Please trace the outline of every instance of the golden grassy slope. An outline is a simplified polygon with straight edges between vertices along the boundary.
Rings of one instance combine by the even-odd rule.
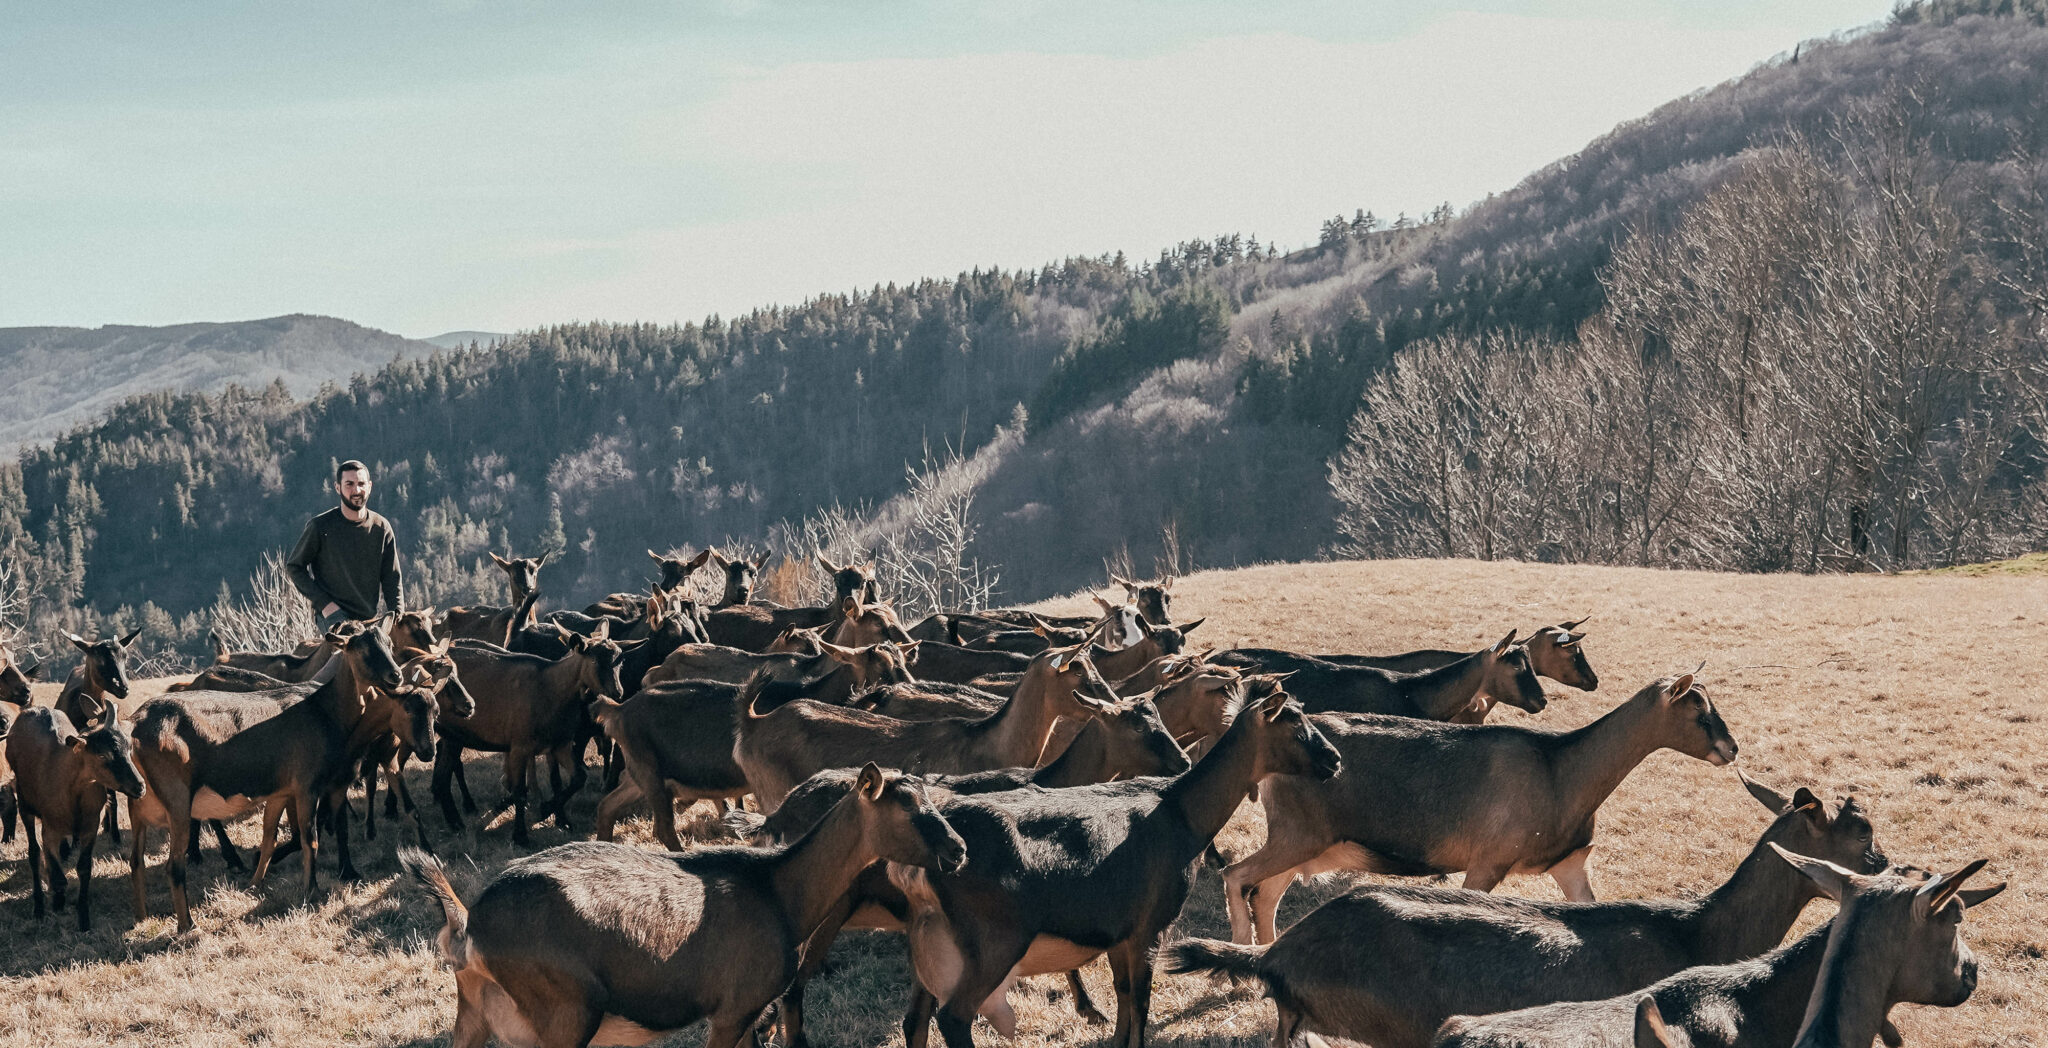
[[[1984,969],[1975,999],[1957,1010],[1899,1008],[1894,1017],[1916,1047],[2048,1044],[2048,891],[2048,740],[2039,671],[2048,658],[2048,581],[2020,576],[1791,577],[1441,562],[1379,562],[1275,566],[1191,576],[1176,583],[1176,617],[1211,616],[1198,639],[1322,650],[1388,651],[1421,646],[1476,647],[1506,631],[1592,614],[1587,651],[1605,683],[1597,695],[1566,693],[1534,722],[1567,728],[1589,720],[1649,678],[1698,665],[1743,747],[1739,767],[1781,790],[1808,784],[1830,797],[1853,791],[1870,809],[1893,858],[1946,867],[1983,854],[2014,888],[1970,916],[1966,931]],[[334,892],[314,908],[299,907],[295,858],[258,892],[220,878],[212,854],[197,883],[199,933],[173,937],[160,855],[151,858],[151,919],[131,923],[123,859],[104,857],[97,867],[98,930],[79,936],[66,920],[30,921],[20,842],[0,850],[1,1045],[112,1043],[415,1045],[440,1044],[453,1018],[452,980],[433,969],[425,944],[439,917],[394,879],[390,834],[356,850],[370,883]],[[1591,876],[1606,897],[1702,892],[1726,876],[1768,820],[1731,772],[1666,752],[1651,757],[1608,803]],[[870,934],[841,941],[831,973],[812,990],[812,1036],[822,1045],[901,1043],[895,1028],[906,982],[899,942]],[[1262,1045],[1270,1035],[1271,1007],[1257,997],[1190,978],[1162,977],[1153,1004],[1153,1043],[1193,1046]],[[1058,979],[1032,979],[1016,996],[1025,1046],[1099,1042],[1105,1032],[1074,1021]],[[510,856],[502,827],[442,845],[467,889]],[[1180,925],[1187,934],[1227,936],[1216,875],[1205,871]],[[1222,839],[1239,854],[1258,846],[1262,823],[1248,805]],[[1319,885],[1289,893],[1283,924],[1340,886]],[[484,800],[497,796],[493,759],[471,776]],[[1519,879],[1503,890],[1554,898],[1548,879]],[[1087,972],[1090,989],[1107,1005],[1108,975],[1098,963]],[[549,828],[535,834],[542,845],[573,838]],[[573,809],[586,830],[594,795]],[[1083,601],[1069,598],[1046,607],[1080,611]],[[627,830],[646,842],[644,819]]]

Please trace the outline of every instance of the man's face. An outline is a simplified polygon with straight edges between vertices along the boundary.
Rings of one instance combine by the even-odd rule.
[[[370,477],[366,470],[352,470],[342,474],[335,486],[343,504],[351,510],[360,511],[365,507],[372,486]]]

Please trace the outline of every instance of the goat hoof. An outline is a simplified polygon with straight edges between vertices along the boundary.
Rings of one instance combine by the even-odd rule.
[[[1087,1023],[1091,1025],[1106,1025],[1110,1022],[1107,1017],[1097,1009],[1093,1007],[1078,1010],[1079,1016]]]

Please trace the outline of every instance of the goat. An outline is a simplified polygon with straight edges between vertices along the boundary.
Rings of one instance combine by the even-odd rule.
[[[1031,660],[1029,656],[1008,651],[977,649],[927,639],[920,642],[913,668],[921,679],[964,684],[986,674],[1007,673],[1021,673]]]
[[[439,723],[442,741],[434,767],[433,792],[452,831],[462,826],[450,786],[465,750],[505,753],[504,778],[515,817],[511,828],[514,843],[528,844],[528,778],[534,756],[545,754],[571,765],[571,779],[566,789],[558,788],[538,818],[555,817],[558,825],[567,825],[566,805],[588,776],[581,758],[586,705],[593,697],[621,698],[620,647],[602,635],[591,640],[577,636],[566,656],[555,660],[458,644],[450,649],[466,687],[477,697],[476,711],[471,717],[450,717]]]
[[[626,771],[619,784],[601,801],[596,819],[598,840],[610,840],[618,814],[628,805],[645,798],[652,804],[655,837],[672,850],[683,848],[674,824],[673,798],[680,796],[686,809],[697,799],[727,803],[750,791],[745,776],[735,760],[733,747],[741,688],[704,681],[652,686],[622,704],[599,698],[590,711],[606,735],[619,747]],[[892,644],[851,650],[825,644],[821,655],[807,660],[797,657],[775,669],[761,671],[760,681],[802,681],[802,696],[815,701],[842,699],[877,683],[908,678],[901,655]],[[816,674],[816,664],[829,660],[840,664],[830,673]]]
[[[301,688],[309,692],[315,686],[281,680],[258,671],[231,666],[215,665],[207,668],[195,675],[191,681],[176,683],[166,686],[165,693],[197,691],[249,692],[293,688]]]
[[[1278,1005],[1277,1045],[1311,1032],[1373,1044],[1378,1048],[1421,1048],[1450,1016],[1488,1014],[1567,1000],[1588,1000],[1629,993],[1687,968],[1730,963],[1757,956],[1777,945],[1819,891],[1777,857],[1770,845],[1790,846],[1873,873],[1887,868],[1869,820],[1851,798],[1831,814],[1819,798],[1802,786],[1790,799],[1745,777],[1744,786],[1774,817],[1744,860],[1722,885],[1702,898],[1563,903],[1499,896],[1463,889],[1377,884],[1357,887],[1314,910],[1268,945],[1246,947],[1193,938],[1169,949],[1170,971],[1208,973],[1261,984]]]
[[[849,647],[859,647],[885,642],[893,642],[907,646],[916,644],[902,627],[893,610],[887,604],[863,603],[857,595],[849,595],[838,602],[837,624],[828,637],[832,642]]]
[[[1688,674],[1655,681],[1596,721],[1574,731],[1556,732],[1510,725],[1453,725],[1378,715],[1319,715],[1318,723],[1344,753],[1351,775],[1327,784],[1277,778],[1260,787],[1269,827],[1267,841],[1258,852],[1224,870],[1226,898],[1236,942],[1273,942],[1273,913],[1291,880],[1341,868],[1408,876],[1465,872],[1465,887],[1487,892],[1512,873],[1549,873],[1570,900],[1589,901],[1594,897],[1586,872],[1599,806],[1644,757],[1667,746],[1719,766],[1733,762],[1738,747],[1707,694]]]
[[[1902,1042],[1885,1015],[1894,1003],[1908,1002],[1953,1007],[1966,1001],[1976,982],[1975,962],[1959,935],[1962,912],[2001,893],[2003,884],[1981,890],[1959,887],[1982,863],[1939,879],[1920,872],[1860,875],[1829,862],[1778,848],[1778,855],[1829,882],[1861,888],[1860,905],[1852,909],[1848,898],[1837,916],[1788,945],[1750,962],[1691,968],[1636,993],[1597,1001],[1564,1003],[1447,1022],[1434,1043],[1445,1048],[1677,1048],[1778,1048],[1805,1034],[1810,1048],[1867,1047],[1875,1036],[1892,1046]],[[1828,1004],[1847,1006],[1830,1014]],[[1828,976],[1843,977],[1830,988]]]
[[[564,845],[515,862],[497,875],[469,908],[462,904],[435,859],[408,850],[400,861],[440,902],[446,923],[436,941],[444,965],[456,971],[458,1010],[452,1042],[457,1048],[480,1048],[491,1035],[508,1044],[579,1048],[592,1042],[638,1044],[708,1017],[707,1048],[732,1048],[751,1033],[758,1016],[791,982],[803,936],[844,895],[856,874],[879,857],[914,868],[958,869],[968,858],[965,847],[916,780],[868,763],[854,791],[806,836],[780,849],[719,848],[661,855],[626,845],[593,842]]]
[[[1152,622],[1165,624],[1171,621],[1169,611],[1172,587],[1175,580],[1169,575],[1156,580],[1141,582],[1134,582],[1113,573],[1109,576],[1112,584],[1120,586],[1126,591],[1128,602],[1136,606],[1140,614]]]
[[[771,813],[789,791],[817,771],[844,765],[856,755],[923,773],[959,773],[1039,763],[1055,716],[1087,718],[1116,700],[1081,648],[1052,650],[1034,660],[1016,694],[996,712],[978,720],[908,721],[806,700],[793,701],[766,714],[750,707],[739,715],[735,757],[764,812]],[[742,690],[742,702],[760,689],[752,687]]]
[[[66,714],[81,731],[90,731],[105,719],[118,718],[117,700],[127,699],[129,692],[129,682],[125,666],[125,654],[132,648],[141,631],[138,629],[117,640],[104,638],[90,642],[75,634],[67,634],[67,638],[83,655],[80,665],[71,672],[54,703],[55,708]]]
[[[533,605],[539,594],[537,573],[554,550],[545,550],[536,558],[506,558],[490,551],[491,560],[506,574],[511,594],[510,606],[466,606],[449,608],[440,624],[443,635],[455,639],[471,638],[504,645],[513,628],[534,622]]]
[[[1179,775],[1191,765],[1164,726],[1155,707],[1142,696],[1125,700],[1088,721],[1066,751],[1040,769],[1014,768],[967,774],[928,777],[929,784],[953,794],[981,794],[1028,788],[1055,789],[1146,776]],[[859,875],[853,891],[812,934],[805,944],[799,976],[785,995],[780,1006],[786,1045],[806,1045],[803,1029],[803,995],[806,982],[819,971],[838,932],[847,927],[902,931],[909,905],[879,863]],[[854,787],[855,774],[846,768],[817,773],[794,790],[772,817],[732,815],[744,823],[759,823],[751,830],[756,844],[774,844],[796,839]],[[1095,1007],[1076,971],[1067,972],[1076,1011],[1093,1023],[1108,1022]]]
[[[54,908],[61,913],[65,904],[65,877],[58,854],[46,845],[69,838],[75,841],[79,892],[77,912],[79,931],[91,929],[91,871],[101,812],[113,790],[134,799],[143,793],[142,775],[136,764],[132,738],[116,718],[108,718],[82,735],[67,715],[53,708],[31,707],[14,719],[5,736],[5,762],[13,771],[20,816],[27,845],[34,914],[39,919],[45,915],[44,876],[46,871]]]
[[[653,586],[656,590],[678,596],[691,577],[711,559],[712,551],[708,548],[689,558],[671,557],[648,550],[647,555],[657,564],[660,574]],[[583,609],[586,615],[631,618],[642,614],[646,597],[636,593],[618,592],[611,594]]]
[[[172,894],[180,931],[193,927],[185,887],[190,830],[195,819],[216,821],[216,834],[226,837],[217,822],[264,808],[263,836],[253,878],[260,883],[274,854],[279,816],[290,814],[296,837],[304,842],[303,885],[309,898],[317,889],[315,866],[319,844],[314,804],[345,787],[353,776],[347,745],[377,687],[394,692],[406,686],[382,631],[372,628],[333,638],[340,649],[331,679],[301,699],[295,690],[238,694],[186,692],[153,700],[137,711],[134,733],[138,758],[149,791],[130,807],[138,827],[130,860],[138,915],[144,911],[142,877],[143,824],[169,827]],[[337,848],[346,863],[346,833]]]
[[[975,1013],[987,1014],[1001,1034],[1014,1035],[1014,1017],[1005,1001],[1008,987],[1021,976],[1067,971],[1107,953],[1117,989],[1118,1011],[1112,1045],[1141,1047],[1149,1014],[1153,956],[1160,935],[1178,916],[1194,878],[1194,864],[1255,784],[1272,775],[1333,776],[1342,768],[1338,753],[1286,692],[1276,687],[1246,704],[1218,744],[1186,773],[1172,779],[1150,778],[1103,785],[950,797],[940,803],[974,857],[969,867],[948,875],[890,866],[890,879],[909,900],[908,939],[917,983],[904,1027],[907,1048],[923,1048],[933,1010],[948,1048],[970,1046]]]
[[[325,635],[313,643],[292,652],[274,653],[231,651],[217,632],[209,631],[208,640],[214,652],[214,664],[208,668],[258,674],[288,684],[301,683],[311,678],[337,650]]]
[[[1496,699],[1535,714],[1548,704],[1525,647],[1517,645],[1512,630],[1505,638],[1478,652],[1461,655],[1432,669],[1411,672],[1360,665],[1342,665],[1316,657],[1259,649],[1226,652],[1216,658],[1221,664],[1291,674],[1288,686],[1311,712],[1375,713],[1449,722],[1464,720],[1477,724]]]
[[[793,655],[811,659],[822,653],[822,637],[817,629],[785,629],[769,646],[765,654],[714,644],[682,644],[657,666],[647,671],[642,678],[643,686],[682,680],[708,680],[734,684],[742,683],[762,666],[790,662]]]
[[[880,598],[875,567],[872,562],[865,564],[847,563],[843,565],[836,565],[820,552],[815,559],[833,582],[834,602],[845,599],[848,595],[857,596],[864,603],[880,603]]]
[[[708,642],[752,652],[764,652],[788,629],[819,629],[828,636],[839,625],[840,605],[836,601],[832,606],[799,608],[771,608],[755,604],[736,605],[713,610],[705,619],[704,629]]]
[[[750,604],[752,600],[758,575],[772,554],[764,552],[752,561],[745,558],[729,559],[714,548],[710,549],[710,562],[714,569],[724,573],[724,582],[720,598],[713,610]]]
[[[4,738],[14,715],[33,702],[32,681],[40,675],[41,664],[19,665],[5,646],[0,644],[0,738]],[[16,833],[17,809],[12,793],[12,777],[4,757],[4,747],[0,747],[0,843],[12,842]]]
[[[1929,879],[1911,879],[1895,874],[1861,875],[1827,861],[1775,849],[1840,906],[1819,975],[1793,1048],[1863,1048],[1879,1033],[1891,1005],[1903,1002],[1955,1007],[1967,1000],[1977,983],[1977,964],[1959,935],[1963,910],[2003,891],[2004,883],[1959,899],[1965,882],[1988,863],[1980,858],[1951,873]]]
[[[397,818],[402,803],[403,811],[414,818],[414,831],[424,844],[425,834],[415,815],[416,806],[401,774],[408,755],[430,764],[434,758],[433,735],[434,721],[442,717],[469,717],[475,714],[475,700],[460,680],[458,668],[444,642],[430,650],[400,649],[401,675],[424,690],[432,690],[431,718],[414,703],[387,700],[380,709],[366,713],[360,733],[369,736],[365,742],[351,741],[351,752],[362,752],[361,776],[365,789],[365,837],[376,838],[377,776],[381,770],[388,782],[386,816]]]

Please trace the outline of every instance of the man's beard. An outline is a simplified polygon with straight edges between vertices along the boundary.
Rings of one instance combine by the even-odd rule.
[[[367,494],[359,494],[353,496],[343,495],[342,500],[343,504],[352,510],[360,511],[366,506],[367,500]]]

